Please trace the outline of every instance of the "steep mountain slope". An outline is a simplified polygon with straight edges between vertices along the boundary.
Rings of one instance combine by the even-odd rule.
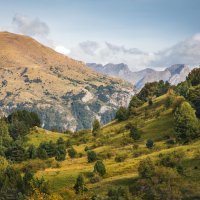
[[[0,75],[1,79],[0,92],[0,106],[1,112],[5,115],[16,109],[26,109],[36,111],[42,120],[43,126],[48,129],[56,128],[61,130],[72,129],[90,128],[92,120],[96,117],[102,120],[102,124],[112,120],[116,110],[119,106],[126,106],[133,92],[132,86],[126,82],[98,74],[80,62],[76,61],[56,52],[50,48],[46,47],[29,37],[5,32],[0,32]]]
[[[189,67],[183,64],[177,64],[165,69],[164,71],[158,71],[148,68],[140,71],[134,72],[130,71],[130,70],[127,65],[123,64],[124,63],[118,64],[108,64],[103,66],[103,65],[92,63],[87,63],[88,66],[98,72],[104,74],[112,76],[121,78],[124,80],[128,81],[136,86],[136,88],[140,89],[141,88],[146,84],[144,83],[162,80],[165,81],[169,81],[171,84],[176,85],[181,82],[185,80],[186,76],[188,75],[190,71]]]

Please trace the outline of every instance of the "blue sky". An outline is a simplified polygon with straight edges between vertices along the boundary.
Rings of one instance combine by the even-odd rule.
[[[92,61],[105,63],[108,62],[125,62],[130,65],[132,69],[138,69],[146,67],[161,67],[172,64],[160,61],[162,55],[166,57],[167,51],[171,52],[173,47],[184,42],[188,43],[189,40],[194,40],[200,32],[200,0],[5,0],[1,0],[0,15],[0,30],[6,30],[18,33],[27,34],[52,47],[63,50],[64,53],[68,53],[71,57],[88,62]],[[193,63],[189,63],[192,55],[186,64],[198,64],[198,60]],[[173,58],[173,62],[180,62],[183,60]],[[137,50],[133,55],[133,49]],[[107,53],[110,57],[105,57]],[[141,50],[141,54],[137,53]]]

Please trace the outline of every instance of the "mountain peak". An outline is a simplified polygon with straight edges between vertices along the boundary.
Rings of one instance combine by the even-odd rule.
[[[183,64],[175,64],[170,67],[166,68],[166,70],[171,71],[169,72],[173,75],[178,74],[180,74],[183,69],[188,69],[189,71],[189,67],[187,65]]]

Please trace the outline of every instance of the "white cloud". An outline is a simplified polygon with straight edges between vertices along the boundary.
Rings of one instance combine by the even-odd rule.
[[[57,51],[57,52],[62,54],[67,55],[71,52],[70,49],[68,49],[63,46],[60,45],[55,47],[55,51]]]
[[[131,69],[134,70],[138,70],[147,66],[149,62],[153,59],[154,55],[155,54],[151,54],[143,52],[136,48],[130,48],[130,49],[123,47],[125,46],[120,46],[107,42],[100,44],[93,41],[86,41],[81,43],[77,46],[71,49],[71,53],[69,55],[75,59],[81,60],[85,62],[94,62],[103,64],[112,63],[123,63],[121,62],[128,64]]]
[[[18,14],[16,14],[13,18],[12,22],[15,27],[16,31],[23,34],[31,36],[46,36],[48,35],[50,31],[48,25],[44,22],[43,22],[39,19],[38,18],[32,19],[26,16]]]
[[[92,41],[86,41],[81,43],[75,47],[71,49],[71,53],[69,55],[74,58],[86,62],[94,62],[103,64],[112,63],[125,63],[129,65],[130,69],[134,71],[143,69],[148,67],[160,69],[168,67],[174,64],[186,64],[192,66],[196,66],[200,64],[200,33],[199,33],[183,41],[178,43],[171,47],[167,49],[162,50],[158,52],[144,52],[136,48],[126,48],[126,47],[113,44],[107,42],[99,44],[99,43]]]

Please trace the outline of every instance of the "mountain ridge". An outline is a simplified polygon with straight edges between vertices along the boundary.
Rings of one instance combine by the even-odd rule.
[[[1,75],[0,92],[1,95],[0,99],[1,111],[5,116],[17,109],[25,109],[34,111],[40,116],[44,128],[62,130],[71,129],[73,130],[86,128],[90,128],[93,120],[96,116],[103,124],[113,119],[115,113],[119,106],[126,106],[133,93],[133,87],[128,83],[122,80],[109,77],[98,73],[92,70],[81,62],[74,60],[56,52],[52,49],[41,44],[32,38],[7,32],[0,32],[0,64],[0,77]]]
[[[169,67],[162,71],[157,71],[153,69],[149,68],[144,69],[139,71],[133,72],[129,69],[128,65],[124,64],[125,63],[115,64],[111,64],[111,63],[104,65],[92,63],[87,63],[87,67],[88,66],[92,69],[100,73],[115,77],[117,77],[130,82],[131,83],[138,89],[141,89],[147,82],[160,81],[158,80],[168,81],[172,84],[176,85],[182,81],[184,81],[187,75],[189,74],[190,70],[188,66],[184,64],[176,64]]]

